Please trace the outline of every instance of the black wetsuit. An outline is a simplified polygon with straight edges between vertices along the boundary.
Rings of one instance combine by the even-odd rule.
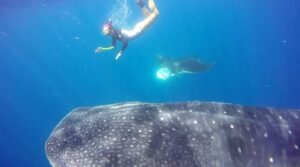
[[[128,39],[127,39],[122,35],[121,30],[117,29],[115,29],[113,28],[111,33],[112,39],[112,46],[115,47],[116,47],[116,42],[117,40],[122,42],[123,44],[121,51],[122,52],[124,52],[128,45]]]

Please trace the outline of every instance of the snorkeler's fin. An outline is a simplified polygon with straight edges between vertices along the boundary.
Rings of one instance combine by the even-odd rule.
[[[141,8],[145,7],[144,6],[144,4],[143,0],[136,0],[137,5]]]

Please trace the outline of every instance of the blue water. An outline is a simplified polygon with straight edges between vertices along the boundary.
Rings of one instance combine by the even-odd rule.
[[[44,167],[49,166],[44,150],[44,143],[51,131],[61,118],[74,108],[82,106],[89,106],[129,101],[163,102],[184,101],[188,100],[215,101],[261,106],[270,106],[282,108],[300,108],[300,22],[300,3],[296,0],[232,0],[228,1],[218,0],[187,0],[183,1],[155,0],[160,12],[158,20],[138,39],[129,43],[129,47],[119,61],[113,60],[117,50],[97,55],[93,53],[97,46],[109,45],[111,40],[101,34],[99,28],[109,15],[116,4],[116,0],[91,0],[87,1],[79,0],[54,0],[50,1],[42,0],[1,0],[0,5],[0,105],[1,109],[0,124],[1,129],[0,142],[0,167]],[[155,75],[157,68],[155,53],[172,57],[178,57],[198,54],[204,61],[216,63],[214,67],[205,73],[192,75],[180,75],[165,81],[158,80]],[[128,19],[128,26],[132,26],[143,17],[141,13],[135,5],[133,0],[127,0],[132,13]]]

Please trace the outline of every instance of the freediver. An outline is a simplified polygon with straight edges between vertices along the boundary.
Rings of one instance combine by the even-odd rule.
[[[95,51],[95,53],[100,53],[104,51],[113,50],[116,46],[116,42],[117,40],[123,43],[122,49],[118,52],[115,58],[117,61],[123,53],[127,47],[129,41],[134,39],[141,35],[155,20],[159,14],[159,12],[154,2],[154,0],[148,0],[148,5],[149,9],[146,8],[143,2],[143,0],[136,0],[137,5],[139,6],[146,17],[144,20],[136,24],[134,28],[132,30],[118,29],[114,27],[113,26],[112,21],[109,21],[103,25],[102,30],[104,35],[113,37],[112,38],[112,45],[109,47],[98,47]]]
[[[158,63],[160,68],[156,73],[158,78],[163,79],[168,79],[168,78],[179,74],[186,73],[198,73],[206,71],[210,69],[214,64],[203,63],[199,58],[195,57],[188,57],[180,59],[176,59],[159,56],[158,57]]]

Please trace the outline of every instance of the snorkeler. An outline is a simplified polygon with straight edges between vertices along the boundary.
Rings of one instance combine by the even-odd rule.
[[[154,0],[148,0],[148,5],[150,9],[149,11],[144,5],[143,0],[136,0],[137,5],[141,8],[143,12],[146,17],[144,20],[140,22],[135,25],[134,29],[130,30],[121,29],[121,30],[114,28],[111,21],[108,22],[103,25],[103,29],[102,30],[104,35],[111,36],[112,38],[112,46],[108,47],[98,47],[95,51],[95,53],[99,53],[105,51],[111,50],[115,48],[117,39],[123,43],[122,49],[118,52],[118,53],[115,59],[118,60],[123,53],[127,47],[129,41],[134,39],[141,35],[144,31],[147,28],[152,24],[157,17],[159,13],[159,12],[154,2]]]
[[[158,57],[158,63],[160,68],[157,72],[156,74],[159,79],[161,79],[165,80],[173,76],[184,73],[198,73],[206,71],[210,69],[214,64],[211,64],[203,63],[199,58],[195,57],[188,57],[181,59],[175,59],[159,56]]]

